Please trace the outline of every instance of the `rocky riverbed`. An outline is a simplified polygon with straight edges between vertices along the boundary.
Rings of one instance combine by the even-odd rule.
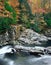
[[[21,44],[26,45],[33,45],[31,44],[36,45],[45,45],[49,39],[50,41],[51,39],[51,35],[50,33],[48,37],[46,33],[46,37],[44,34],[40,34],[30,29],[26,29],[22,32],[21,33],[22,34],[17,34],[17,33],[14,28],[12,29],[10,29],[12,30],[8,32],[8,31],[4,34],[0,35],[0,42],[1,44],[8,43],[12,43],[10,42],[15,43],[12,41],[17,41]],[[18,43],[16,42],[15,42],[16,44]],[[21,32],[17,32],[19,33]],[[18,35],[19,35],[19,36],[18,37]]]
[[[2,54],[0,54],[0,65],[28,65],[29,64],[29,65],[51,65],[51,47],[40,47],[40,46],[34,46],[34,47],[26,47],[26,46],[22,46],[22,45],[4,44],[4,45],[0,46],[0,53],[2,53]],[[2,53],[2,51],[4,51],[5,53]],[[16,50],[16,55],[15,52],[14,52]],[[43,54],[41,54],[41,51]],[[39,55],[37,55],[37,52]],[[1,49],[3,50],[1,51]],[[13,53],[11,53],[12,51]],[[30,52],[32,53],[30,54]],[[13,51],[14,50],[14,51]],[[50,52],[50,53],[49,52]],[[36,54],[36,55],[35,55]]]
[[[51,44],[50,46],[51,42],[51,36],[49,40],[49,37],[45,36],[44,34],[40,34],[30,29],[25,29],[27,30],[24,30],[18,38],[19,39],[15,41],[15,33],[13,32],[14,33],[10,36],[7,32],[3,35],[0,35],[0,42],[4,44],[0,44],[0,65],[29,65],[27,64],[32,65],[51,65]],[[13,43],[15,44],[12,44]]]
[[[18,54],[19,53],[20,54],[22,53],[25,54],[23,53],[36,56],[48,55],[51,55],[51,47],[46,47],[36,46],[32,47],[28,46],[30,47],[19,45],[7,44],[6,45],[2,45],[0,48],[0,55],[5,54],[16,54],[14,53]]]

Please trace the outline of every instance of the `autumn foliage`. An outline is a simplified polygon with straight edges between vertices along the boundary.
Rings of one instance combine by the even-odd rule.
[[[30,28],[38,32],[42,31],[42,29],[43,31],[45,26],[46,28],[46,24],[47,25],[51,24],[50,21],[51,23],[51,19],[49,20],[46,19],[47,15],[50,16],[49,13],[50,12],[51,14],[51,0],[0,0],[0,18],[1,16],[0,20],[1,18],[5,19],[3,20],[5,22],[4,20],[6,20],[7,23],[9,22],[8,18],[9,20],[10,18],[12,26],[14,23],[14,25],[17,24],[15,25],[20,24],[28,28]],[[49,16],[49,18],[50,18],[50,17]],[[0,21],[0,23],[1,23],[1,22]],[[3,23],[4,22],[2,22],[2,23]],[[9,25],[10,27],[10,24]],[[4,24],[4,26],[5,26],[5,25]],[[7,28],[7,25],[6,26]],[[6,18],[7,18],[7,19],[6,19]],[[50,25],[50,26],[51,26],[51,25]]]

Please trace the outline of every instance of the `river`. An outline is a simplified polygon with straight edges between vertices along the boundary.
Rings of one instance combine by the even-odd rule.
[[[19,53],[21,54],[0,54],[0,65],[51,65],[51,55],[44,55],[40,57],[36,57],[32,55],[23,53]],[[50,41],[50,43],[51,43],[51,42]]]
[[[0,55],[0,65],[51,65],[51,56],[47,55],[45,55],[41,57],[29,56],[31,55],[27,56],[19,55],[20,56],[14,55]]]

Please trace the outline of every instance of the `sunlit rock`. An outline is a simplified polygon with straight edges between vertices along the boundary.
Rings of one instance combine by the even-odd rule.
[[[21,42],[28,44],[32,44],[39,45],[45,44],[46,43],[43,43],[48,41],[47,37],[42,34],[40,34],[30,29],[26,29],[20,36],[18,40]]]

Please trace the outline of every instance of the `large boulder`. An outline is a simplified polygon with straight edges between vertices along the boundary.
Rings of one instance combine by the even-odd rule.
[[[39,45],[43,44],[48,41],[47,37],[42,34],[38,34],[38,33],[30,29],[26,29],[20,36],[18,40],[20,40],[18,41],[24,44],[26,43],[27,44],[32,44]]]

